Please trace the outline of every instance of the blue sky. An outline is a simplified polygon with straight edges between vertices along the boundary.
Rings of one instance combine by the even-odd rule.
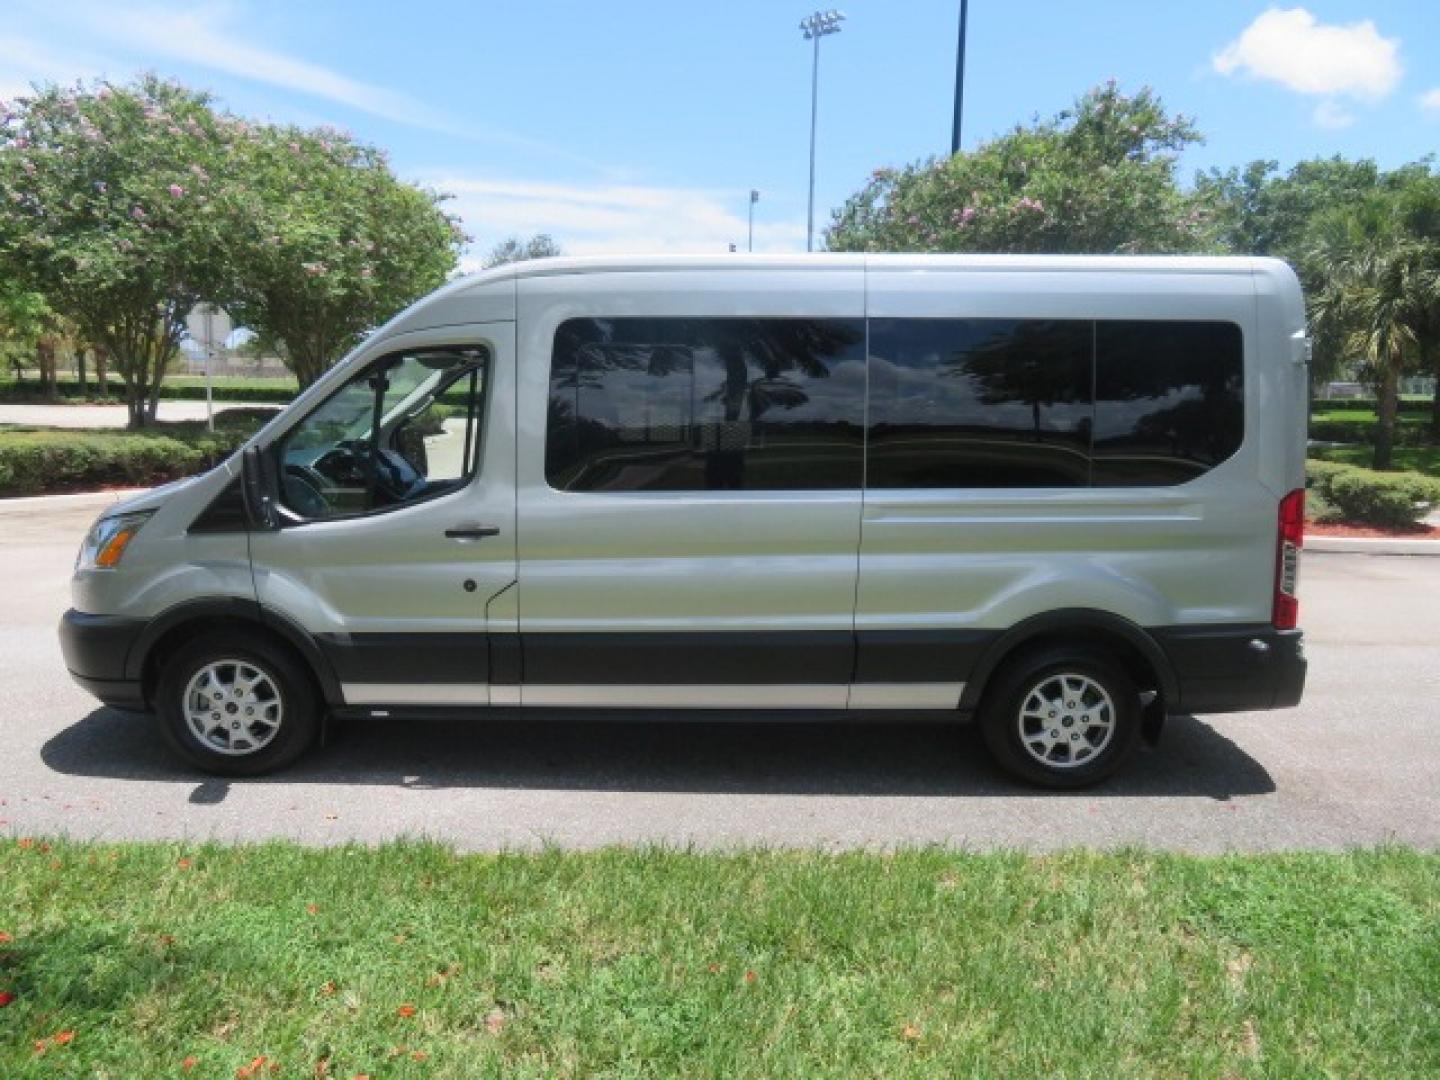
[[[475,241],[471,264],[505,234],[550,231],[570,251],[721,251],[732,241],[744,246],[748,190],[757,187],[756,250],[798,250],[804,245],[811,49],[796,25],[813,8],[786,0],[710,2],[451,0],[0,0],[0,98],[22,93],[29,80],[118,79],[149,69],[213,91],[225,106],[244,115],[345,128],[388,149],[401,176],[451,191]],[[1388,167],[1435,152],[1440,139],[1440,6],[1437,0],[1306,0],[1302,6],[1230,0],[1176,3],[1159,0],[971,0],[964,144],[1065,106],[1086,88],[1113,76],[1126,88],[1153,85],[1171,109],[1195,117],[1208,142],[1185,155],[1185,170],[1273,157],[1285,164],[1314,155],[1372,156]],[[817,225],[877,167],[948,151],[959,0],[854,0],[841,33],[822,42]]]

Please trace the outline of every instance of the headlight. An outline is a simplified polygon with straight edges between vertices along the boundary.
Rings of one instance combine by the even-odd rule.
[[[82,544],[76,564],[76,570],[111,569],[118,565],[130,543],[153,511],[141,511],[105,517],[96,522]]]

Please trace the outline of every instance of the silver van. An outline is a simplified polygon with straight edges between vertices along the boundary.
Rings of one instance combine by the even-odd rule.
[[[328,717],[480,716],[486,709],[538,709],[536,720],[578,709],[792,719],[825,715],[977,721],[996,760],[1018,778],[1072,788],[1108,777],[1168,714],[1268,709],[1298,703],[1306,672],[1295,592],[1302,535],[1308,344],[1298,280],[1284,262],[1252,258],[831,256],[545,259],[454,281],[385,325],[217,469],[118,505],[97,521],[81,550],[60,638],[72,677],[108,705],[153,711],[172,745],[202,769],[252,775],[288,764],[311,745]]]

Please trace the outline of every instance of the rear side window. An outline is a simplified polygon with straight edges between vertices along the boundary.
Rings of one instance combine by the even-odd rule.
[[[867,488],[1009,488],[1086,486],[1089,482],[1089,450],[1092,419],[1092,322],[1077,320],[949,319],[872,319],[870,323],[870,402]]]
[[[1244,426],[1242,336],[1238,325],[1220,322],[1100,321],[1096,331],[1096,392],[1092,482],[1097,486],[1175,485],[1195,478],[1234,454],[1242,442]]]
[[[582,318],[565,321],[557,330],[552,363],[546,446],[546,477],[552,488],[574,492],[859,489],[862,480],[865,385],[865,326],[863,320],[787,319]]]

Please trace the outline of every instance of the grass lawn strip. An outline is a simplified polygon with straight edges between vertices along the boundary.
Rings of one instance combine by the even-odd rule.
[[[459,855],[441,846],[410,842],[379,847],[115,845],[11,839],[0,845],[0,992],[14,997],[0,1012],[0,1076],[230,1076],[953,1075],[1195,1076],[1302,1075],[1434,1076],[1440,1073],[1440,855],[1401,851],[1204,858],[1152,854],[974,855],[932,850],[844,854],[611,849],[590,853]]]

